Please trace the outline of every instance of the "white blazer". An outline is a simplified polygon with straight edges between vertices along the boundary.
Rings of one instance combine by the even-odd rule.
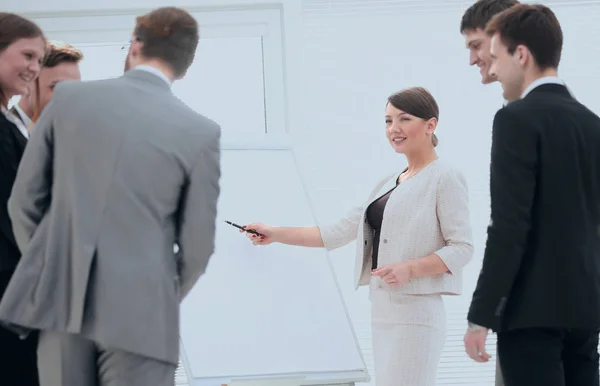
[[[439,294],[458,295],[462,292],[462,269],[472,259],[473,250],[468,201],[468,187],[463,174],[454,168],[446,165],[438,159],[428,165],[415,175],[399,184],[389,197],[384,211],[378,256],[378,266],[407,261],[411,259],[420,258],[435,253],[444,261],[449,271],[440,275],[416,278],[406,285],[400,286],[388,285],[382,282],[381,287],[390,291],[414,294]],[[378,184],[369,197],[366,203],[351,210],[348,215],[336,223],[319,227],[326,249],[330,251],[356,240],[355,287],[369,284],[371,280],[371,272],[374,231],[366,219],[366,210],[369,204],[387,192],[395,186],[398,174],[386,178]]]

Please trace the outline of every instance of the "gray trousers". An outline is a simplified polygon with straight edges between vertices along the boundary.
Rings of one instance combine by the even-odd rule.
[[[174,386],[176,365],[137,355],[118,350],[113,350],[100,347],[97,343],[77,335],[66,334],[53,332],[40,332],[38,348],[38,367],[40,382],[40,386]]]
[[[504,386],[504,382],[501,370],[500,362],[498,354],[498,350],[496,350],[496,362],[495,381],[495,386]]]

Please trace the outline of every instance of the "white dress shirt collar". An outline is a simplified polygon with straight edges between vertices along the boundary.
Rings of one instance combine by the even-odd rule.
[[[28,128],[33,126],[33,122],[29,116],[25,113],[19,105],[18,103],[14,105],[14,107],[17,111],[25,126],[25,127],[29,127]]]
[[[29,137],[29,133],[24,123],[4,106],[0,106],[1,107],[0,109],[3,114],[6,118],[8,120],[12,123],[15,124],[24,137],[28,139]]]
[[[161,71],[151,66],[147,65],[138,65],[133,69],[146,71],[155,75],[162,79],[170,86],[172,85],[172,81],[170,80],[168,76]]]
[[[525,90],[521,96],[521,99],[525,98],[531,91],[537,87],[538,87],[545,84],[556,84],[566,86],[565,82],[559,78],[554,76],[547,76],[538,79],[531,83]],[[569,92],[570,94],[570,89]]]

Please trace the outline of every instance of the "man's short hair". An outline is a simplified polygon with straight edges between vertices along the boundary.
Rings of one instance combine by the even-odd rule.
[[[474,31],[478,29],[485,30],[486,26],[493,16],[510,8],[515,5],[519,4],[519,1],[515,0],[478,0],[465,11],[462,18],[460,26],[460,34],[464,33],[467,31]]]
[[[55,44],[51,44],[48,52],[45,57],[42,65],[43,67],[52,68],[62,63],[73,63],[77,64],[82,60],[84,56],[82,52],[78,49],[68,44],[61,45]]]
[[[183,76],[187,71],[193,62],[199,39],[199,31],[197,21],[186,11],[180,8],[172,7],[162,7],[137,18],[134,33],[134,38],[143,43],[142,54],[146,59],[158,59],[168,64],[172,69],[177,77]]]
[[[551,9],[541,4],[520,4],[505,11],[493,17],[486,28],[486,33],[490,36],[498,35],[510,54],[514,54],[517,46],[522,45],[528,48],[540,69],[558,68],[561,57],[563,42],[563,33],[557,17]]]

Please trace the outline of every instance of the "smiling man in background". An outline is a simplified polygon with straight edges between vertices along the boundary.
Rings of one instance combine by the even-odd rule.
[[[467,49],[469,50],[469,63],[471,66],[476,65],[480,70],[482,84],[490,84],[497,81],[497,77],[489,72],[491,64],[491,55],[490,51],[491,43],[491,38],[485,31],[486,26],[491,19],[496,15],[518,4],[518,0],[479,0],[469,7],[462,16],[460,27],[460,32],[464,36]],[[496,355],[496,365],[495,386],[504,386],[498,355]]]
[[[491,64],[490,51],[490,38],[485,32],[485,28],[489,21],[497,14],[506,10],[519,3],[517,0],[479,0],[467,9],[463,15],[460,26],[460,31],[465,38],[466,45],[469,52],[469,63],[471,66],[476,65],[479,67],[483,84],[490,84],[497,80],[493,74],[489,74],[489,69]]]

